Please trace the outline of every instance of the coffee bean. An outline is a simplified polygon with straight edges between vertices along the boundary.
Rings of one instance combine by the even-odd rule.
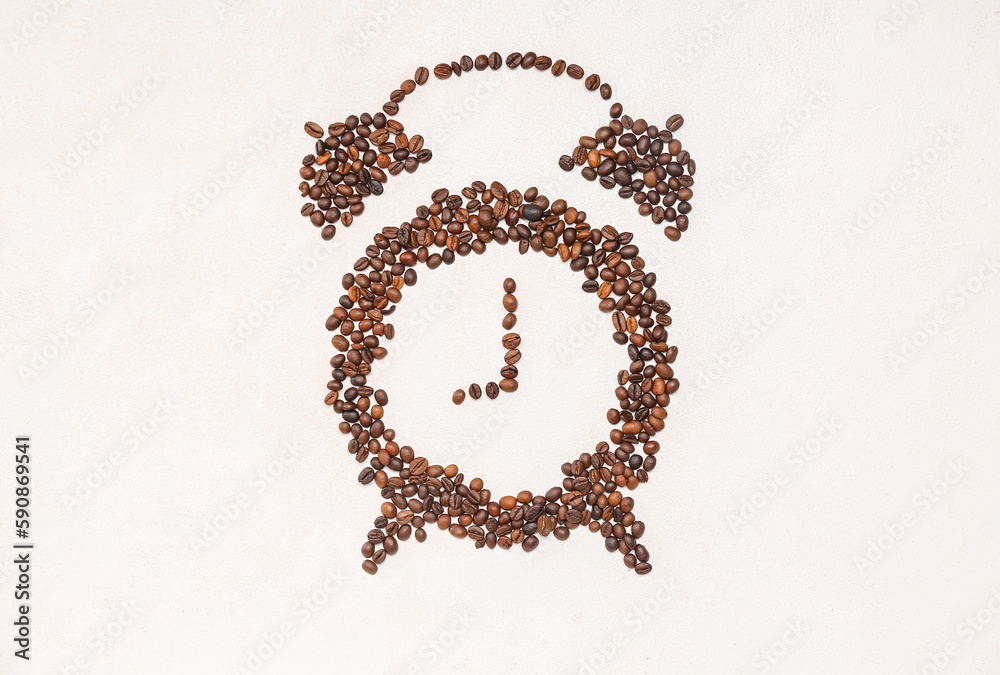
[[[583,77],[584,73],[583,69],[579,66],[575,64],[571,64],[567,67],[566,71],[569,76],[574,79],[580,79]]]
[[[486,396],[490,399],[495,399],[499,394],[499,388],[496,382],[490,382],[486,385],[485,390]]]
[[[503,285],[503,290],[507,293],[514,293],[516,289],[516,283],[514,279],[509,277],[504,280]]]
[[[510,293],[506,293],[503,298],[503,305],[505,309],[509,312],[513,312],[517,310],[518,304],[516,297]]]
[[[489,67],[494,70],[498,70],[502,64],[502,58],[500,53],[493,51],[488,58]]]
[[[559,165],[563,170],[568,171],[572,170],[574,166],[574,162],[572,157],[568,155],[562,155],[559,161]]]
[[[549,69],[552,64],[552,59],[547,56],[538,56],[535,61],[534,66],[537,69],[543,71]]]
[[[508,349],[512,349],[517,348],[520,344],[520,336],[515,333],[508,333],[503,336],[502,340],[502,344],[504,348]]]
[[[518,52],[514,52],[509,55],[506,59],[506,64],[509,68],[513,69],[520,65],[522,59],[522,55]]]
[[[434,67],[434,75],[440,79],[446,79],[452,75],[452,69],[450,65],[445,63],[441,63]]]
[[[586,89],[590,91],[594,91],[600,87],[600,76],[596,74],[592,74],[586,79],[585,84]]]
[[[519,361],[521,357],[521,352],[517,349],[510,349],[505,355],[504,360],[506,364],[511,365],[515,364]]]
[[[518,369],[513,365],[507,365],[500,369],[501,377],[508,379],[513,379],[517,377],[518,373]],[[502,387],[502,381],[501,384]]]
[[[472,384],[469,388],[469,396],[475,400],[480,398],[482,394],[482,390],[478,384]]]
[[[505,330],[509,330],[515,326],[517,321],[516,315],[512,313],[508,313],[502,321],[502,326]]]
[[[674,132],[678,130],[682,126],[684,121],[682,116],[678,114],[675,114],[668,118],[665,126],[669,131]]]
[[[551,67],[551,73],[555,76],[559,76],[565,71],[566,67],[566,63],[563,59],[559,59],[554,62]]]
[[[308,134],[316,138],[321,138],[324,134],[322,127],[315,123],[310,121],[305,124],[305,129]]]
[[[377,573],[378,567],[375,563],[370,560],[365,559],[362,564],[362,567],[367,574],[373,575]]]
[[[464,402],[465,398],[465,390],[459,389],[454,392],[452,396],[452,400],[454,404],[458,405]]]
[[[512,392],[517,390],[518,384],[516,379],[508,378],[500,380],[499,387],[503,392]]]
[[[427,81],[429,76],[429,72],[427,68],[420,66],[416,71],[414,77],[415,82],[419,85],[424,85]]]
[[[472,70],[474,63],[473,58],[465,54],[460,60],[460,66],[462,70],[467,72]]]
[[[520,65],[522,69],[529,69],[533,67],[538,56],[533,52],[529,51],[523,55]]]

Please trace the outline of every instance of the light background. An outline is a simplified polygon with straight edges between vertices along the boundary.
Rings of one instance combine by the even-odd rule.
[[[688,673],[995,673],[1000,671],[998,503],[998,141],[1000,3],[860,2],[557,3],[267,2],[4,2],[0,32],[2,403],[0,673],[601,672]],[[374,486],[362,487],[333,412],[322,403],[332,350],[323,323],[341,293],[340,278],[382,225],[397,225],[438,186],[457,190],[477,178],[565,198],[588,212],[591,223],[632,231],[672,310],[680,391],[673,400],[657,469],[634,494],[654,572],[638,578],[587,531],[533,552],[482,550],[434,530],[423,545],[412,540],[372,578],[361,571],[360,546],[381,501]],[[622,352],[609,339],[612,328],[564,265],[506,247],[422,276],[394,317],[398,345],[383,368],[391,427],[433,462],[459,461],[467,476],[482,475],[495,494],[557,484],[560,465],[603,438]],[[327,124],[378,106],[417,67],[494,50],[543,53],[600,73],[629,114],[658,124],[677,111],[688,120],[679,135],[698,163],[690,231],[674,244],[624,200],[556,167],[557,158],[606,121],[609,104],[568,77],[506,69],[431,82],[403,104],[399,119],[436,154],[414,174],[394,177],[352,228],[326,243],[299,213],[297,168],[314,143],[301,129],[307,119]],[[12,657],[12,444],[19,433],[33,437],[33,663]],[[524,355],[517,394],[452,406],[453,389],[494,378],[500,363],[500,280],[517,278]],[[201,551],[192,543],[210,522],[231,520]]]

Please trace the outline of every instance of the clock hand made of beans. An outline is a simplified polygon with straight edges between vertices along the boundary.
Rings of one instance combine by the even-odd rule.
[[[326,324],[336,351],[326,401],[341,418],[340,431],[349,435],[348,450],[364,468],[357,479],[363,484],[376,483],[385,501],[362,547],[363,569],[371,574],[411,536],[422,543],[434,525],[456,537],[472,539],[476,547],[534,550],[544,535],[564,540],[578,527],[601,533],[608,551],[620,551],[627,567],[642,575],[652,571],[648,550],[639,542],[646,528],[633,512],[634,500],[623,493],[647,481],[661,446],[653,437],[663,429],[671,396],[679,388],[672,367],[678,348],[667,343],[670,305],[655,291],[656,274],[648,272],[630,233],[588,224],[586,212],[560,199],[551,200],[532,187],[522,191],[476,180],[456,194],[446,188],[437,189],[409,222],[382,228],[342,281],[345,292]],[[522,253],[543,253],[583,275],[582,291],[597,294],[599,311],[610,314],[613,340],[627,351],[627,362],[614,383],[618,406],[606,411],[611,433],[594,447],[561,465],[562,482],[539,496],[527,490],[495,500],[481,478],[466,479],[457,466],[433,464],[408,445],[401,444],[384,420],[389,394],[371,385],[372,364],[385,356],[396,329],[388,320],[407,287],[416,283],[418,265],[432,270],[509,241]],[[474,70],[533,69],[584,80],[583,68],[531,52],[510,54],[505,60],[496,52],[416,71],[414,77],[403,82],[377,114],[352,115],[326,128],[309,121],[304,130],[316,140],[315,154],[305,155],[300,171],[302,196],[310,199],[301,210],[328,240],[362,214],[367,197],[381,195],[388,175],[413,172],[433,155],[419,134],[407,134],[398,119],[399,103],[433,75],[442,80]],[[639,213],[657,224],[667,221],[664,236],[676,242],[687,229],[695,163],[674,134],[684,122],[679,114],[669,117],[663,129],[624,114],[621,103],[612,104],[609,121],[557,162],[567,172],[581,165],[583,177],[636,202]],[[612,88],[595,73],[584,78],[586,88],[610,100]],[[510,332],[502,346],[516,350],[521,338]],[[499,395],[489,384],[489,399]]]

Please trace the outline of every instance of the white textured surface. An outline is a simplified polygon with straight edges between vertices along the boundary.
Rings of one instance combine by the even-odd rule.
[[[796,2],[622,3],[613,11],[591,1],[482,5],[377,1],[325,7],[305,2],[188,3],[54,2],[5,4],[0,11],[0,125],[4,137],[0,180],[0,346],[2,387],[0,495],[0,672],[112,673],[361,672],[937,673],[997,673],[1000,664],[1000,577],[996,481],[998,461],[998,129],[1000,8],[995,2]],[[424,545],[411,541],[373,578],[362,573],[359,548],[380,503],[375,487],[362,488],[332,412],[321,404],[331,349],[323,323],[340,293],[339,279],[381,225],[398,223],[437,186],[459,189],[474,179],[545,188],[588,211],[592,223],[632,230],[673,311],[681,389],[671,408],[659,465],[635,496],[655,570],[638,578],[586,531],[534,552],[478,551],[435,530]],[[401,336],[432,306],[441,309],[383,371],[399,436],[435,461],[458,458],[467,476],[482,475],[497,495],[523,486],[542,491],[559,480],[558,464],[596,443],[622,356],[609,340],[610,328],[566,268],[540,255],[521,258],[509,247],[423,276],[394,317]],[[676,111],[688,120],[680,136],[699,164],[691,230],[675,245],[619,198],[556,168],[556,158],[606,120],[607,103],[564,76],[504,71],[431,82],[403,105],[399,119],[425,136],[436,157],[414,175],[395,176],[354,227],[327,244],[298,213],[297,165],[313,144],[301,126],[378,108],[416,66],[492,51],[538,51],[600,73],[630,114],[659,124]],[[30,667],[11,656],[11,444],[26,432],[34,441],[34,658]],[[451,390],[496,376],[502,277],[517,278],[524,357],[517,395],[452,407]],[[191,538],[240,498],[237,518],[207,549],[195,553]],[[282,301],[232,350],[226,341],[276,291]],[[778,471],[788,479],[741,524],[734,519]],[[181,213],[213,179],[229,183],[189,222]],[[55,165],[91,134],[97,149],[65,173]],[[19,374],[54,338],[64,342],[35,375]],[[271,655],[266,638],[285,624],[292,635]],[[106,479],[92,475],[116,452],[123,460]],[[78,503],[66,502],[89,477],[98,487]],[[115,622],[130,603],[139,616],[123,628]],[[965,467],[954,485],[941,483],[953,463]],[[992,621],[979,632],[962,622],[977,615]],[[807,462],[791,458],[800,445],[817,451]],[[893,364],[907,339],[923,345]],[[78,328],[68,342],[58,336],[70,321]],[[866,208],[876,216],[849,232]],[[992,279],[974,281],[986,260]]]

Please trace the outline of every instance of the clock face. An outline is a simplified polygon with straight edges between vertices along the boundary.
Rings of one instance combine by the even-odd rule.
[[[649,572],[648,553],[636,540],[645,529],[633,512],[634,501],[624,494],[647,480],[660,446],[653,438],[663,428],[670,395],[678,388],[671,365],[678,350],[666,343],[670,306],[655,292],[655,275],[648,272],[630,233],[618,233],[613,227],[591,228],[580,210],[537,194],[537,190],[507,190],[502,184],[477,182],[457,193],[435,190],[429,204],[417,208],[413,219],[399,227],[384,227],[342,280],[345,292],[327,323],[336,352],[327,401],[342,418],[340,429],[349,436],[348,451],[363,466],[358,479],[364,484],[375,483],[383,494],[381,513],[363,548],[366,570],[371,573],[411,535],[422,541],[435,525],[456,537],[471,539],[477,547],[534,549],[543,535],[563,539],[580,527],[602,533],[608,550],[620,550],[639,573]],[[564,459],[562,484],[538,496],[527,490],[499,497],[479,478],[467,481],[459,466],[436,463],[432,452],[409,446],[392,427],[391,393],[380,388],[371,365],[389,354],[394,340],[408,329],[391,321],[392,313],[421,276],[485,251],[488,246],[510,246],[578,275],[582,291],[594,298],[594,313],[610,315],[611,335],[621,355],[621,369],[613,385],[618,407],[606,411],[612,431],[590,451]],[[491,381],[481,388],[490,397],[515,391],[520,337],[510,330],[497,346],[497,364],[509,359],[501,386]],[[508,292],[502,309],[517,310],[517,297]]]

